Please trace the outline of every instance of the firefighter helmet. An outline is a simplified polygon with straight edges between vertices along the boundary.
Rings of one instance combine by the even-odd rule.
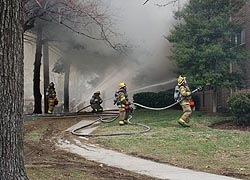
[[[93,93],[95,94],[100,94],[100,91],[96,91],[96,92]]]
[[[178,84],[179,86],[183,84],[186,79],[186,77],[180,75],[180,77],[179,75],[177,82],[178,80]]]
[[[53,87],[54,85],[53,81],[52,83],[51,81],[49,84],[50,87]]]
[[[119,88],[123,88],[127,86],[126,85],[124,82],[122,82],[119,84]]]

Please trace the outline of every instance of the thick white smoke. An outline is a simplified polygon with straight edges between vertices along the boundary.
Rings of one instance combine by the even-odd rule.
[[[127,42],[130,48],[127,55],[120,55],[111,48],[107,46],[104,42],[88,39],[79,35],[61,34],[59,36],[69,36],[64,38],[84,45],[85,49],[74,50],[66,52],[68,61],[71,61],[70,88],[70,101],[74,100],[75,104],[83,104],[87,105],[92,94],[95,90],[100,90],[102,97],[107,100],[104,103],[104,108],[110,108],[114,107],[112,103],[114,93],[117,88],[119,83],[123,82],[127,83],[130,97],[131,98],[133,93],[145,91],[159,91],[174,87],[172,79],[176,78],[174,71],[175,67],[168,57],[170,54],[170,44],[165,38],[175,23],[173,16],[173,12],[178,10],[178,3],[173,4],[163,7],[159,7],[155,5],[156,3],[163,4],[168,1],[151,0],[143,6],[143,0],[100,0],[107,8],[109,13],[112,17],[114,31],[119,34],[116,36],[111,36],[111,40],[118,42]],[[51,73],[51,80],[56,81],[60,97],[63,101],[63,75],[58,75]],[[30,78],[27,82],[27,76],[25,82],[27,86],[25,90],[26,98],[31,96]],[[59,57],[51,48],[50,57],[51,67]],[[29,57],[29,62],[31,57],[26,49],[25,58],[25,62]],[[26,69],[32,69],[31,63],[26,63]],[[27,72],[25,75],[30,77],[31,72]],[[59,35],[59,33],[55,28],[54,33]],[[159,84],[159,86],[151,86],[155,84]],[[172,84],[167,83],[170,80]],[[150,88],[142,88],[144,87],[152,87]]]

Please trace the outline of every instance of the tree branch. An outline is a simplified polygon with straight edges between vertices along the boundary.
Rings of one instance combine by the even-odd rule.
[[[173,0],[165,4],[156,4],[156,6],[160,7],[164,7],[169,5],[172,4],[176,3],[178,0]]]
[[[156,4],[157,6],[162,7],[166,6],[173,3],[177,2],[179,0],[173,0],[169,2],[164,4]],[[148,0],[147,0],[142,4],[144,5],[148,2],[150,1]]]
[[[144,5],[150,0],[146,0],[143,4]]]

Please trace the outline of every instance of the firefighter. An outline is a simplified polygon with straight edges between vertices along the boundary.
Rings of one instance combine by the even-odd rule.
[[[103,101],[101,97],[100,96],[100,91],[96,91],[96,93],[95,91],[91,99],[90,100],[90,104],[93,110],[91,111],[94,112],[102,112],[103,110],[103,106],[102,108],[101,104]]]
[[[127,121],[128,117],[128,111],[130,107],[129,108],[130,103],[129,103],[127,91],[126,86],[127,85],[123,82],[122,81],[119,85],[119,89],[116,91],[115,95],[114,106],[116,103],[119,110],[120,116],[119,125],[124,125],[128,123]]]
[[[52,114],[55,106],[56,105],[58,104],[58,99],[57,101],[56,93],[55,89],[54,84],[53,82],[50,82],[46,92],[46,95],[48,99],[48,106],[49,104],[48,113],[51,114]]]
[[[191,99],[191,92],[189,87],[188,86],[186,79],[187,78],[180,75],[178,78],[179,94],[180,97],[178,98],[184,98],[181,102],[180,100],[180,104],[183,110],[183,114],[179,120],[178,121],[179,124],[184,127],[190,127],[189,123],[190,119],[189,121],[192,111],[189,102]]]

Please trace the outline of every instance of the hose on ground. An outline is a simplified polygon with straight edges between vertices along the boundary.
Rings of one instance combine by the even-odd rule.
[[[104,119],[101,117],[94,121],[88,124],[77,128],[71,131],[72,134],[74,135],[86,137],[90,137],[105,136],[114,136],[129,135],[133,135],[145,133],[149,131],[150,131],[150,127],[146,125],[138,123],[134,123],[130,121],[132,119],[132,115],[129,115],[128,121],[128,125],[140,126],[144,128],[145,129],[141,131],[127,132],[110,133],[106,134],[90,134],[77,132],[78,130],[83,129],[92,125],[96,123],[102,122],[105,123],[110,123],[118,119],[119,115],[119,113],[117,116],[110,118],[112,119],[106,118]]]
[[[92,105],[88,105],[84,107],[77,111],[77,113],[78,113],[83,110],[91,106]]]

